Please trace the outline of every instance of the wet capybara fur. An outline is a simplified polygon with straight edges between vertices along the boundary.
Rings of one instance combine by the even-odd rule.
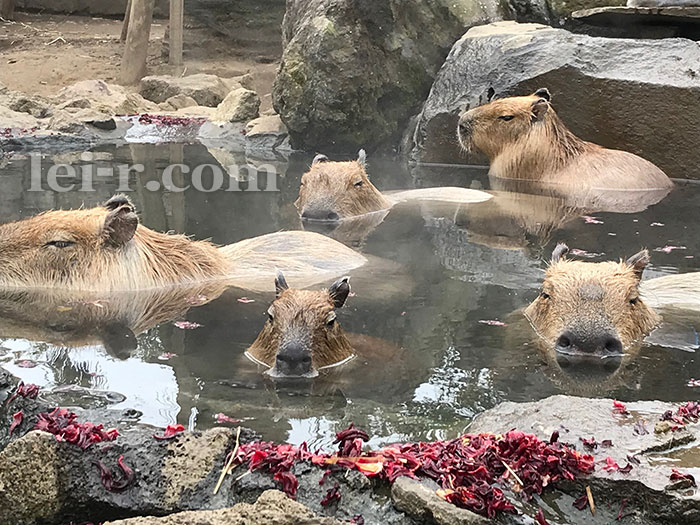
[[[302,177],[299,195],[295,205],[302,219],[313,220],[332,221],[388,209],[393,205],[370,181],[365,168],[366,158],[364,150],[360,150],[357,160],[343,162],[331,161],[324,155],[316,155],[310,168]]]
[[[524,313],[539,336],[554,348],[557,353],[567,355],[600,358],[622,355],[626,349],[644,338],[660,322],[660,318],[640,297],[639,285],[643,271],[650,259],[648,252],[643,250],[624,261],[595,263],[569,260],[564,257],[569,248],[560,243],[554,250],[551,262],[546,271],[541,293],[526,309]]]
[[[315,377],[320,369],[348,361],[354,356],[354,351],[345,333],[336,319],[336,310],[343,306],[350,292],[349,277],[344,277],[336,281],[326,290],[306,290],[290,289],[282,273],[278,273],[275,283],[277,296],[268,310],[268,320],[256,339],[246,352],[249,358],[270,368],[269,373],[272,377]]]
[[[555,112],[551,104],[551,95],[547,89],[543,88],[528,96],[502,98],[464,112],[460,116],[457,134],[461,146],[468,152],[475,148],[484,153],[490,160],[490,175],[508,179],[522,179],[567,185],[626,190],[641,189],[661,189],[673,186],[671,180],[655,165],[636,155],[627,152],[605,148],[579,138],[568,129]]]

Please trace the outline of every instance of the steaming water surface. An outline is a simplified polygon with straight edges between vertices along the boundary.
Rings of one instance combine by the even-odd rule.
[[[124,311],[92,330],[77,318],[77,312],[102,311],[112,297],[93,298],[76,308],[75,326],[65,322],[55,326],[10,296],[0,309],[0,364],[24,380],[49,389],[70,385],[122,394],[125,399],[72,389],[54,394],[59,403],[137,409],[142,421],[160,426],[176,422],[198,429],[213,427],[218,413],[242,420],[268,439],[328,446],[336,431],[353,422],[374,436],[374,443],[452,437],[465,428],[476,414],[503,401],[530,401],[558,393],[615,397],[622,400],[655,399],[678,401],[697,398],[698,388],[687,386],[690,378],[700,378],[698,354],[681,349],[696,346],[700,315],[666,319],[670,330],[656,341],[665,346],[645,344],[638,356],[619,367],[559,369],[555,360],[545,359],[533,342],[533,334],[518,311],[535,297],[544,263],[558,240],[594,261],[630,255],[645,247],[655,251],[645,277],[700,270],[700,229],[697,210],[700,185],[680,184],[664,201],[634,213],[595,212],[550,198],[536,200],[503,194],[495,207],[474,209],[431,205],[396,206],[386,217],[329,232],[373,257],[401,263],[402,270],[371,263],[365,270],[369,279],[353,278],[354,295],[337,317],[347,331],[372,337],[369,358],[354,359],[347,372],[290,384],[276,384],[242,354],[266,321],[266,311],[275,294],[272,274],[269,293],[262,295],[232,288],[205,305],[182,308],[182,315],[144,330]],[[101,148],[98,167],[145,161],[146,173],[133,179],[131,196],[145,225],[160,231],[175,231],[224,244],[271,232],[301,227],[293,206],[301,176],[312,158],[303,156],[273,162],[280,175],[277,192],[148,192],[146,183],[161,180],[161,170],[175,158],[191,166],[217,162],[203,145],[151,145]],[[93,206],[115,193],[119,182],[114,177],[97,177],[94,193],[29,192],[29,160],[13,156],[0,171],[0,219],[3,223],[50,209]],[[459,168],[408,168],[389,158],[370,158],[369,172],[378,188],[389,190],[442,185],[490,188],[486,170]],[[171,322],[185,320],[202,326],[184,330]],[[373,279],[387,284],[380,295],[370,283]],[[371,360],[372,349],[383,357]],[[60,310],[70,320],[72,310]],[[137,342],[128,341],[133,329]]]

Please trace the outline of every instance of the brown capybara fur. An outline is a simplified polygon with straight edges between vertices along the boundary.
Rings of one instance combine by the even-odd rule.
[[[33,217],[0,226],[0,288],[43,288],[102,292],[139,290],[225,279],[242,288],[254,289],[278,267],[298,278],[329,279],[364,265],[368,260],[342,244],[315,233],[299,231],[279,232],[244,240],[227,246],[219,247],[207,241],[195,241],[181,235],[159,233],[141,225],[132,205],[125,196],[115,196],[104,205],[89,209],[49,211]]]
[[[626,190],[641,189],[660,189],[672,187],[672,182],[658,167],[636,155],[623,151],[608,149],[580,139],[567,128],[551,106],[549,91],[543,88],[528,96],[502,98],[464,112],[460,116],[458,128],[459,143],[467,152],[475,148],[484,153],[490,160],[490,175],[508,179],[522,179],[567,185]]]
[[[551,262],[546,272],[540,295],[525,309],[525,314],[539,336],[560,354],[601,357],[619,356],[634,343],[642,340],[660,321],[659,317],[640,297],[639,285],[643,271],[649,261],[649,253],[644,250],[624,261],[595,263],[567,260],[564,256],[569,249],[560,243],[554,250]]]
[[[361,149],[357,160],[344,162],[331,162],[325,155],[318,155],[314,158],[311,168],[302,176],[299,196],[295,205],[302,218],[314,220],[337,220],[391,208],[392,204],[370,181],[365,168],[365,152]]]
[[[354,350],[336,319],[336,309],[343,307],[350,290],[347,276],[338,280],[328,289],[317,291],[290,289],[283,275],[279,273],[275,281],[277,296],[268,310],[268,320],[252,345],[247,350],[246,355],[255,361],[270,367],[269,374],[274,377],[315,377],[320,369],[348,361],[354,356]]]

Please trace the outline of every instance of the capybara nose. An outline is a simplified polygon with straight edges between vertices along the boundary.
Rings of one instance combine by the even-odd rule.
[[[620,355],[623,349],[622,344],[617,336],[609,333],[591,334],[577,334],[571,331],[564,331],[556,341],[556,350],[562,353],[573,353],[596,354],[603,356],[616,355]]]
[[[303,210],[301,215],[302,219],[314,220],[327,221],[336,221],[340,218],[338,214],[334,211],[326,209],[307,209],[309,208]]]
[[[303,376],[312,372],[312,358],[303,348],[295,347],[288,347],[278,353],[276,360],[276,368],[278,374],[286,376]]]

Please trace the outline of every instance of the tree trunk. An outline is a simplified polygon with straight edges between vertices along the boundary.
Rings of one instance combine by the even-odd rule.
[[[11,20],[14,18],[15,0],[0,0],[0,17],[6,20]]]
[[[169,63],[173,66],[181,66],[183,63],[183,44],[184,22],[184,0],[170,0],[170,19],[169,42]]]
[[[120,39],[121,42],[126,42],[127,37],[130,18],[132,5],[132,0],[128,0],[124,18],[122,28]]]
[[[121,83],[125,85],[135,84],[146,75],[146,61],[148,53],[148,47],[154,4],[154,0],[132,0],[132,5],[130,15],[126,42],[121,65],[120,78]]]

